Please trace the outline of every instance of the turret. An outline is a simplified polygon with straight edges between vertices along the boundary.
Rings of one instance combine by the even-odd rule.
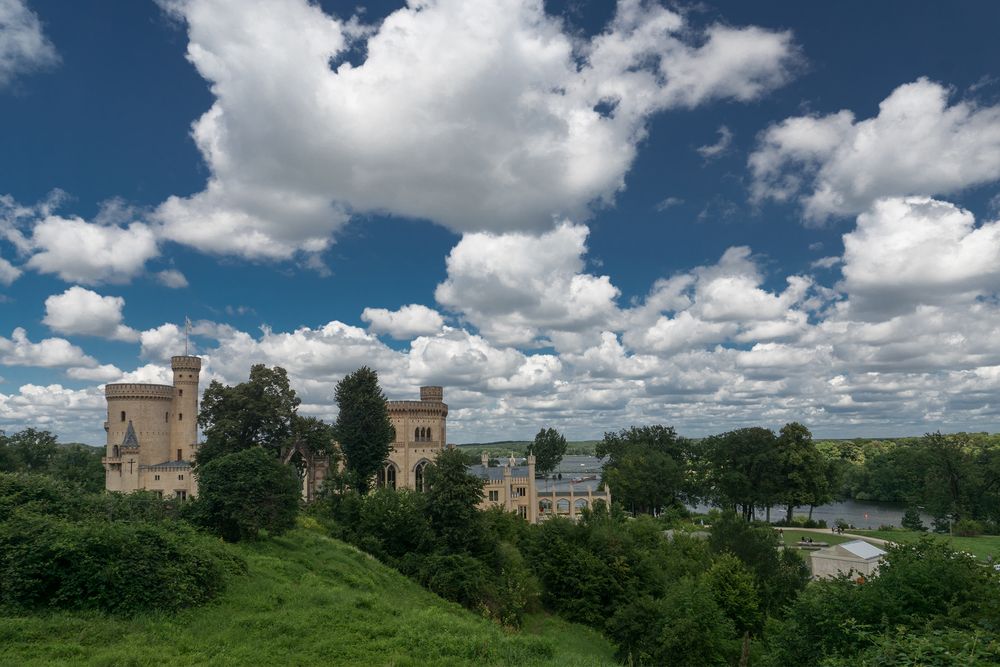
[[[484,468],[489,467],[489,454],[486,450],[481,453],[481,463]]]
[[[171,447],[168,459],[189,461],[193,459],[197,438],[197,422],[201,358],[196,356],[175,356],[170,359],[173,372],[173,408],[171,418]]]

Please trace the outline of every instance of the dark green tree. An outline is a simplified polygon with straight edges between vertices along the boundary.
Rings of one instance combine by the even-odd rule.
[[[275,458],[279,458],[286,447],[292,434],[293,419],[296,415],[300,400],[289,384],[287,373],[282,367],[267,368],[264,364],[251,366],[249,380],[232,387],[223,385],[214,379],[204,393],[198,420],[204,435],[204,441],[196,456],[196,465],[201,466],[221,456],[255,447],[262,447]]]
[[[57,437],[48,431],[26,428],[7,437],[7,449],[21,470],[27,472],[45,472],[58,449]]]
[[[686,479],[685,471],[689,441],[678,437],[673,427],[655,426],[632,427],[616,433],[612,432],[605,433],[604,438],[596,447],[596,456],[608,458],[603,467],[602,480],[610,487],[614,500],[633,512],[640,513],[653,513],[678,503],[685,487]]]
[[[99,493],[105,489],[105,471],[101,460],[104,453],[103,449],[92,447],[77,443],[60,445],[50,460],[47,471],[52,477],[71,483],[86,492]]]
[[[794,506],[822,504],[829,495],[829,490],[827,473],[828,469],[826,461],[813,442],[811,433],[805,426],[793,421],[781,428],[777,441],[777,450],[774,462],[778,473],[781,477],[781,489],[778,495],[787,509],[787,522],[792,522]]]
[[[386,399],[378,383],[377,373],[367,367],[363,367],[346,376],[336,385],[335,396],[339,409],[338,417],[334,426],[334,433],[344,457],[345,471],[349,484],[361,494],[366,493],[370,487],[372,478],[388,457],[395,434],[388,412]]]
[[[431,528],[448,550],[453,552],[478,551],[482,546],[483,527],[477,508],[482,499],[483,480],[468,473],[463,455],[456,449],[444,449],[438,453],[433,464],[427,467],[426,509]]]
[[[756,506],[768,508],[775,503],[782,484],[775,461],[777,453],[777,439],[772,430],[758,427],[749,427],[706,438],[700,445],[705,463],[704,468],[705,483],[703,495],[718,505],[737,511],[748,521],[753,518]]]
[[[257,538],[263,530],[272,535],[281,534],[294,526],[298,510],[301,491],[300,481],[294,469],[277,461],[272,454],[260,446],[221,456],[198,466],[199,496],[184,509],[191,520],[231,542]]]
[[[527,447],[526,454],[534,454],[536,458],[536,472],[542,474],[550,472],[560,463],[566,451],[567,445],[566,438],[553,428],[543,428],[536,435],[533,442]]]
[[[926,532],[927,528],[922,522],[919,511],[915,507],[910,507],[905,510],[905,512],[901,522],[901,526],[907,529],[922,532]]]

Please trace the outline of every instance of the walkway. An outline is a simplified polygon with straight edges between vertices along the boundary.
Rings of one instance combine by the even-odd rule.
[[[829,536],[834,536],[851,538],[863,540],[879,546],[893,545],[893,542],[878,538],[850,533],[846,532],[842,533],[834,533],[828,528],[824,529],[820,528],[813,529],[809,528],[788,527],[789,530],[822,534]],[[786,528],[783,526],[777,526],[773,529]]]

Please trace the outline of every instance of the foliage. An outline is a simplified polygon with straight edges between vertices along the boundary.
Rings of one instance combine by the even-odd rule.
[[[783,483],[774,459],[777,452],[777,440],[773,431],[762,427],[745,428],[706,438],[699,445],[705,465],[705,495],[713,502],[721,506],[739,510],[745,520],[751,520],[756,506],[770,506],[776,503]]]
[[[778,550],[779,536],[770,526],[748,524],[731,512],[725,514],[713,525],[709,542],[712,552],[719,554],[730,553],[735,556],[753,573],[760,593],[763,610],[774,613],[793,600],[806,585],[810,577],[809,569],[798,555],[788,550]]]
[[[878,667],[892,665],[908,665],[924,667],[973,667],[989,664],[1000,664],[1000,640],[984,631],[933,630],[917,633],[899,627],[896,632],[886,632],[878,636],[871,647],[858,654],[845,658],[832,658],[823,662],[821,667]]]
[[[961,519],[954,524],[952,531],[955,535],[962,537],[974,537],[983,534],[983,528],[981,523],[972,519]]]
[[[754,634],[759,633],[762,628],[764,617],[760,602],[760,596],[754,576],[741,560],[729,553],[725,553],[718,557],[706,573],[705,580],[719,608],[734,625],[738,633],[749,632]]]
[[[845,578],[815,582],[794,602],[783,622],[775,622],[768,628],[769,660],[774,665],[816,662],[825,657],[857,663],[858,656],[878,653],[886,632],[895,635],[900,627],[915,635],[930,629],[969,632],[1000,627],[1000,575],[978,564],[971,556],[952,551],[944,542],[924,535],[915,543],[890,547],[877,575],[861,586]]]
[[[550,472],[558,466],[566,452],[567,446],[566,438],[553,428],[543,428],[536,435],[533,442],[527,447],[527,454],[534,454],[536,458],[536,472],[542,474]]]
[[[199,496],[185,506],[185,516],[230,542],[257,538],[264,530],[269,534],[277,535],[293,527],[298,510],[300,491],[299,480],[293,469],[280,463],[262,448],[257,447],[218,457],[198,467]]]
[[[204,440],[195,458],[199,467],[225,455],[256,447],[264,448],[274,458],[279,458],[291,439],[293,422],[300,400],[290,386],[286,370],[276,366],[271,368],[258,364],[252,366],[248,380],[230,388],[213,379],[203,394],[198,422],[203,431]]]
[[[385,562],[398,565],[404,557],[410,554],[425,554],[433,549],[434,541],[426,515],[425,495],[409,490],[378,489],[365,496],[356,495],[355,520],[349,523],[344,520],[343,525],[350,525],[353,532],[349,539]],[[342,503],[341,508],[347,509],[347,505]]]
[[[616,433],[608,431],[596,449],[596,456],[608,458],[603,467],[602,480],[610,488],[615,501],[637,513],[653,513],[679,503],[685,486],[685,463],[690,442],[678,437],[673,427],[656,426],[630,427]]]
[[[201,603],[214,597],[222,590],[229,575],[242,571],[242,562],[217,543],[178,523],[130,522],[109,522],[93,519],[71,520],[19,511],[0,524],[0,605],[22,609],[47,608],[92,609],[124,614],[150,610],[167,611]]]
[[[921,519],[919,511],[913,507],[908,507],[905,512],[901,522],[901,526],[906,529],[911,530],[925,532],[927,529]]]
[[[248,575],[234,579],[216,602],[179,613],[143,614],[129,618],[93,613],[59,612],[0,617],[0,663],[28,667],[59,665],[329,665],[456,665],[560,667],[613,667],[613,646],[595,631],[542,613],[526,617],[523,630],[513,633],[429,592],[412,581],[348,545],[308,530],[298,529],[276,539],[227,545],[248,562]]]
[[[482,498],[483,480],[468,473],[461,453],[452,449],[444,449],[439,452],[433,464],[428,467],[426,473],[427,486],[426,499],[427,516],[431,528],[445,549],[454,553],[469,550],[478,551],[482,548],[483,531],[477,507]]]
[[[696,579],[682,578],[671,586],[663,598],[657,599],[647,596],[642,596],[618,608],[608,623],[607,633],[619,646],[618,659],[639,665],[730,665],[737,652],[733,625],[716,604],[708,585]]]
[[[777,497],[787,508],[787,520],[792,521],[794,505],[820,505],[830,499],[829,470],[827,463],[816,447],[809,429],[794,421],[781,428],[776,443],[776,450],[773,456],[773,464],[781,482]]]
[[[41,473],[70,483],[87,492],[97,492],[103,490],[105,485],[105,472],[102,462],[103,450],[78,443],[59,444],[55,436],[49,432],[29,428],[8,436],[0,430],[0,472],[14,472]]]
[[[344,377],[336,386],[335,396],[339,411],[333,432],[344,456],[345,472],[351,487],[363,495],[370,487],[372,478],[385,461],[390,451],[395,434],[388,412],[386,399],[379,386],[377,373],[366,366]]]

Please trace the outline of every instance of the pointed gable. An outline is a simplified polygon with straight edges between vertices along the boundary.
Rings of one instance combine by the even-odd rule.
[[[124,449],[132,448],[137,449],[139,448],[139,442],[132,422],[130,419],[127,426],[126,433],[121,446]]]

